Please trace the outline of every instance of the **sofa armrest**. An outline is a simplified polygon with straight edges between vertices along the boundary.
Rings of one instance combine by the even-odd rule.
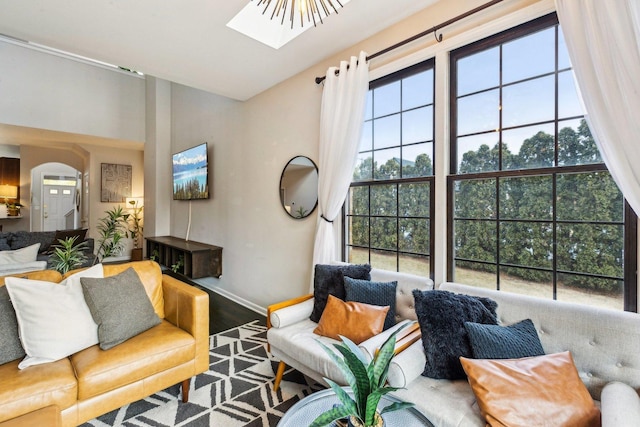
[[[162,278],[165,318],[169,322],[192,335],[196,341],[196,352],[195,361],[196,373],[205,372],[209,367],[209,294],[163,273]]]
[[[389,386],[403,388],[407,387],[410,383],[420,376],[424,370],[426,362],[426,358],[421,340],[417,340],[412,344],[394,357],[391,362],[387,379]]]
[[[416,339],[413,335],[417,328],[417,339],[420,338],[420,331],[416,321],[405,320],[398,323],[392,327],[360,343],[358,346],[363,352],[369,361],[372,360],[379,349],[389,337],[392,333],[399,329],[403,330],[396,335],[395,355],[397,354],[409,345],[408,342]]]
[[[274,327],[279,328],[295,323],[309,317],[313,309],[313,295],[311,294],[301,296],[274,304],[267,307],[267,316],[266,323],[268,328]]]
[[[640,425],[640,398],[636,390],[626,384],[619,382],[611,382],[605,386],[601,394],[601,403],[602,427],[630,427]]]

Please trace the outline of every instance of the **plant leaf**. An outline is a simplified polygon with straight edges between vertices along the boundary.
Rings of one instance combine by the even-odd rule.
[[[362,359],[352,352],[350,348],[346,345],[337,345],[336,348],[342,353],[344,360],[354,376],[355,382],[355,388],[352,384],[352,388],[358,408],[358,415],[361,416],[364,414],[366,407],[366,397],[371,391],[374,385],[370,383],[367,366],[363,363]],[[359,354],[361,352],[356,346],[356,350]],[[347,339],[345,336],[341,338]]]
[[[352,388],[357,387],[355,378],[351,372],[345,361],[327,346],[319,340],[316,340],[320,346],[324,349],[333,361],[338,367],[344,375],[347,382]],[[338,347],[338,344],[334,344],[334,346]]]
[[[359,358],[363,365],[367,365],[369,362],[360,348],[352,341],[348,338],[344,336],[340,335],[342,342],[345,346],[349,348],[350,351]]]
[[[348,409],[350,414],[357,415],[357,408],[356,403],[346,391],[340,386],[336,383],[329,379],[325,378],[325,379],[338,398],[346,409]]]
[[[373,364],[372,381],[376,387],[382,387],[386,381],[387,376],[390,363],[390,361],[394,355],[394,351],[396,340],[396,335],[406,326],[402,326],[391,334],[383,344],[374,358]]]
[[[350,415],[350,413],[346,407],[342,406],[334,406],[333,408],[325,412],[320,415],[311,423],[309,427],[320,427],[328,425],[332,422],[338,419],[346,417]]]
[[[411,402],[395,402],[390,405],[386,406],[380,413],[383,414],[389,412],[400,410],[408,408],[415,406],[415,404]]]
[[[375,415],[377,408],[379,402],[381,397],[378,393],[373,393],[369,395],[368,394],[367,399],[366,410],[363,418],[366,426],[371,426],[374,424]]]

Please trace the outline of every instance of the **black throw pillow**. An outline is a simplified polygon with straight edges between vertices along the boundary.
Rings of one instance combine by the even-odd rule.
[[[471,296],[463,294],[456,294],[448,291],[434,290],[425,291],[413,290],[415,308],[422,335],[422,340],[426,358],[425,370],[422,375],[438,379],[465,379],[466,375],[459,360],[461,356],[472,358],[472,352],[465,327],[465,322],[471,322],[485,324],[497,324],[497,318],[496,313],[497,303],[489,298]]]
[[[328,295],[330,294],[342,300],[345,300],[344,276],[356,279],[370,280],[371,265],[365,264],[333,265],[317,264],[314,271],[314,306],[309,319],[318,323],[327,303]]]
[[[545,355],[544,351],[533,322],[528,318],[517,323],[506,326],[481,324],[469,322],[464,323],[467,331],[474,359],[514,359]]]

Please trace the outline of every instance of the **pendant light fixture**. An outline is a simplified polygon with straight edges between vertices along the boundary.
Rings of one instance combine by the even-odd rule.
[[[267,14],[271,10],[270,15],[270,19],[281,18],[281,23],[283,26],[287,15],[293,29],[295,19],[300,19],[300,26],[304,27],[305,21],[316,26],[318,22],[323,23],[323,18],[327,17],[333,12],[338,13],[337,9],[343,7],[341,0],[257,0],[257,7],[264,6],[263,15]]]

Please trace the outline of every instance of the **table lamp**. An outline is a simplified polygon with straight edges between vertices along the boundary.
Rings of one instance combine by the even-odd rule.
[[[12,185],[2,184],[0,187],[0,198],[4,198],[5,202],[4,208],[0,207],[0,218],[7,218],[7,206],[9,202],[9,199],[16,199],[17,197],[18,187]]]

